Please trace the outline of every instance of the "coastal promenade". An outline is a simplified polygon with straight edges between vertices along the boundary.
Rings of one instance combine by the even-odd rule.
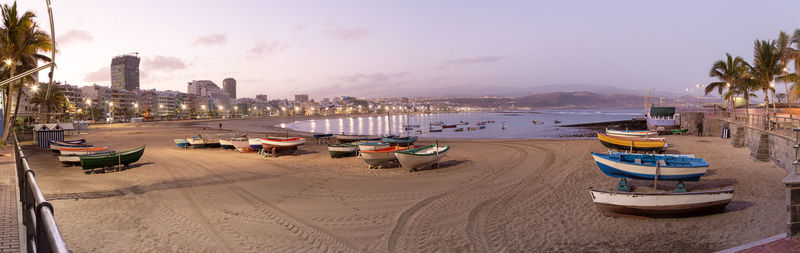
[[[12,149],[10,148],[0,150],[0,211],[2,214],[0,217],[0,252],[23,252],[21,241],[22,235],[20,231],[21,226],[19,213],[20,207],[18,187],[18,180],[16,174],[15,166]]]

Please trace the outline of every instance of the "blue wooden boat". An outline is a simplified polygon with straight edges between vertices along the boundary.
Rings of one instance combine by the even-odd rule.
[[[405,137],[385,137],[381,139],[381,142],[388,143],[393,146],[409,146],[414,144],[418,137],[416,136],[409,136]]]
[[[632,179],[649,180],[654,180],[657,174],[659,180],[686,181],[698,181],[705,173],[709,165],[704,159],[678,156],[664,156],[641,154],[630,154],[626,153],[610,154],[603,154],[591,152],[591,154],[599,167],[603,173],[611,177]]]
[[[173,139],[174,143],[179,147],[182,148],[186,148],[191,146],[186,138],[182,138],[178,139]]]

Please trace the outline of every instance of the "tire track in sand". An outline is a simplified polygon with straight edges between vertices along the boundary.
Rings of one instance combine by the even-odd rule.
[[[417,203],[405,211],[399,216],[395,225],[389,236],[388,243],[388,252],[397,252],[397,245],[404,233],[408,233],[412,226],[408,224],[414,221],[410,219],[425,209],[435,205],[440,208],[446,207],[443,203],[449,202],[465,193],[476,189],[488,183],[493,179],[500,176],[505,172],[515,167],[524,161],[528,157],[528,153],[524,149],[509,145],[493,144],[489,142],[484,144],[499,146],[511,149],[515,151],[514,157],[498,169],[494,170],[487,174],[477,179],[472,178],[468,185],[461,186],[461,185],[455,187],[442,193],[425,199]],[[420,236],[429,236],[429,234],[424,234]],[[415,241],[418,246],[420,241]],[[414,248],[409,251],[417,251]]]
[[[509,251],[506,247],[508,244],[501,216],[509,211],[507,207],[511,200],[515,198],[528,186],[533,185],[538,185],[532,182],[539,180],[545,170],[551,169],[555,163],[555,154],[553,150],[534,145],[525,145],[539,150],[546,154],[545,160],[523,179],[505,189],[495,198],[484,201],[471,210],[468,216],[467,235],[477,251],[490,252],[496,252]],[[488,209],[486,213],[481,212]]]
[[[195,166],[184,166],[199,169],[201,169],[217,176],[220,181],[241,199],[256,210],[264,218],[266,218],[283,227],[296,235],[308,245],[313,245],[324,251],[363,251],[363,248],[347,240],[327,231],[302,221],[298,218],[289,214],[285,211],[271,204],[255,194],[231,182],[221,174],[214,169],[205,164],[198,163],[187,159],[184,163],[188,163]],[[236,170],[238,169],[228,166],[227,169]]]

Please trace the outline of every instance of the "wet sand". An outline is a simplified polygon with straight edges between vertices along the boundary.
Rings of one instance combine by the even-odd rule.
[[[222,131],[201,129],[218,128],[218,121],[149,123],[93,127],[88,134],[69,138],[85,138],[94,145],[124,150],[147,144],[143,158],[129,170],[87,175],[78,167],[61,167],[55,155],[29,147],[25,151],[30,157],[40,185],[55,208],[56,218],[69,247],[76,252],[134,252],[195,251],[268,252],[309,251],[427,252],[436,250],[488,252],[505,251],[569,252],[604,251],[677,251],[706,252],[724,249],[783,233],[786,219],[784,188],[781,181],[787,173],[771,164],[751,161],[747,149],[733,149],[728,141],[715,137],[667,136],[671,149],[707,158],[712,167],[702,181],[686,183],[690,191],[735,187],[736,193],[725,213],[682,219],[637,219],[604,217],[594,207],[587,188],[613,189],[618,181],[602,174],[588,153],[607,150],[595,140],[439,140],[453,148],[438,168],[411,173],[398,167],[371,171],[362,160],[355,158],[330,159],[325,145],[315,145],[310,137],[299,156],[264,158],[255,154],[217,149],[194,150],[176,148],[171,139]],[[280,123],[281,119],[223,121],[223,127],[255,134],[282,131],[269,126]],[[643,191],[652,186],[651,182],[637,181],[633,184]],[[672,189],[675,182],[660,182],[661,189]]]

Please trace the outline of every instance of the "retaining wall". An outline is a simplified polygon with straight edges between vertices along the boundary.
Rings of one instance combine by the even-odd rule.
[[[709,119],[709,122],[716,121],[712,125],[719,125],[719,128],[728,126],[730,130],[731,144],[735,146],[738,131],[744,131],[744,148],[746,148],[752,153],[751,158],[757,160],[759,151],[768,153],[766,160],[771,162],[777,166],[789,172],[795,171],[792,163],[795,159],[795,151],[793,147],[796,142],[794,138],[790,138],[785,136],[746,126],[740,123],[734,122],[729,122],[723,119]],[[720,136],[719,129],[715,129],[711,132],[717,133],[716,136]],[[766,135],[766,140],[762,140],[762,134]]]

